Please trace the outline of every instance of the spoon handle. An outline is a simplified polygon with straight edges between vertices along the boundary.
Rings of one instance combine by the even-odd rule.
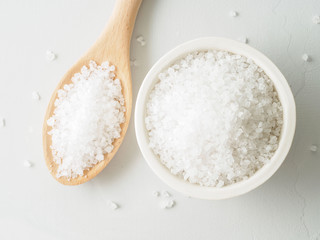
[[[123,39],[124,40],[128,41],[128,45],[130,43],[131,37],[132,32],[134,27],[136,17],[142,0],[117,0],[113,11],[109,22],[106,28],[106,31],[113,33],[113,35],[119,32]]]

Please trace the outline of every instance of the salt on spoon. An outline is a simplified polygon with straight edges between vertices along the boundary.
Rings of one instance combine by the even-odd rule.
[[[128,127],[131,113],[132,103],[132,92],[130,66],[130,60],[129,56],[130,50],[130,42],[136,16],[142,0],[117,0],[110,20],[102,34],[96,42],[89,50],[64,76],[57,86],[53,93],[47,109],[43,126],[43,145],[45,158],[49,171],[52,163],[55,167],[57,163],[53,159],[52,149],[50,148],[52,140],[51,136],[47,134],[51,129],[47,124],[48,119],[53,115],[55,108],[55,102],[58,95],[58,91],[64,87],[64,85],[71,83],[71,78],[77,73],[81,72],[82,66],[88,66],[90,61],[93,60],[98,64],[107,61],[116,66],[116,77],[120,80],[125,103],[125,122],[122,124],[120,137],[113,142],[113,150],[109,153],[104,155],[104,160],[95,165],[86,172],[87,178],[81,175],[75,178],[57,177],[56,166],[51,173],[54,178],[61,183],[67,185],[74,185],[81,184],[88,181],[93,178],[105,168],[117,151],[122,142]]]

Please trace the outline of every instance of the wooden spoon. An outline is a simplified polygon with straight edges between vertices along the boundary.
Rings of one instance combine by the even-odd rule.
[[[46,164],[53,177],[62,184],[69,185],[76,185],[81,184],[93,178],[102,171],[114,156],[123,140],[127,130],[130,118],[132,106],[132,90],[130,66],[130,45],[131,37],[137,13],[142,0],[117,0],[113,12],[105,29],[94,45],[87,52],[63,77],[57,86],[53,93],[46,112],[43,127],[43,145]],[[47,120],[53,115],[54,109],[54,103],[57,97],[57,91],[62,88],[65,84],[70,84],[72,76],[76,73],[78,73],[84,65],[88,66],[90,60],[94,60],[99,66],[102,62],[107,61],[116,66],[116,77],[121,79],[122,91],[125,101],[126,112],[125,113],[125,121],[121,126],[122,129],[120,138],[117,139],[113,142],[114,148],[112,152],[104,155],[104,160],[100,162],[88,170],[84,172],[84,176],[80,176],[76,178],[69,178],[63,177],[57,178],[56,175],[58,166],[53,160],[52,152],[50,148],[52,141],[51,136],[47,134],[52,129],[47,124]]]

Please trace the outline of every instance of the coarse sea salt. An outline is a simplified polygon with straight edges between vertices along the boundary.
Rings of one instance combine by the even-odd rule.
[[[6,123],[5,118],[0,118],[0,127],[5,127],[6,125]]]
[[[116,203],[112,201],[108,201],[107,204],[110,209],[115,210],[119,208],[119,205]]]
[[[33,91],[32,94],[32,99],[39,101],[41,97],[40,98],[40,94],[36,91]]]
[[[98,163],[104,160],[104,154],[110,153],[113,149],[113,144],[114,140],[120,137],[121,129],[120,125],[125,121],[125,109],[120,80],[115,78],[115,66],[105,62],[98,66],[94,61],[90,61],[88,69],[85,65],[81,70],[81,73],[76,73],[72,78],[72,83],[64,85],[64,87],[58,91],[58,96],[55,102],[55,107],[53,116],[47,120],[47,124],[53,128],[48,133],[52,138],[52,144],[51,146],[54,162],[58,164],[57,177],[75,178],[78,176],[83,176],[83,172]]]
[[[212,50],[191,53],[159,74],[159,79],[151,93],[147,102],[145,122],[149,137],[149,145],[155,154],[159,156],[159,160],[175,175],[177,175],[190,182],[204,186],[221,187],[247,179],[263,166],[269,162],[278,146],[283,120],[283,110],[273,83],[263,70],[255,64],[253,60],[242,56],[223,51]]]
[[[141,35],[139,35],[136,39],[138,43],[142,46],[145,46],[146,45],[146,41],[145,41],[143,36]]]
[[[320,16],[318,15],[314,15],[312,19],[313,23],[316,24],[320,24]]]
[[[31,133],[35,132],[34,131],[33,127],[31,126],[28,127],[28,132]]]
[[[160,203],[160,208],[163,209],[168,209],[172,208],[175,204],[175,201],[172,199],[163,199]]]
[[[32,167],[32,163],[30,161],[26,160],[24,162],[24,167],[28,168]]]
[[[242,36],[238,38],[238,42],[239,41],[246,44],[248,43],[248,38],[244,36]]]
[[[236,11],[230,11],[229,14],[230,17],[237,17],[238,16],[238,12]]]
[[[154,191],[152,192],[153,196],[158,197],[160,196],[160,193],[158,191]]]
[[[131,58],[130,61],[130,66],[135,67],[139,66],[139,64],[138,60],[134,59],[136,58]]]
[[[308,54],[303,54],[302,56],[302,60],[306,62],[310,61],[310,58]]]
[[[46,57],[49,62],[50,60],[50,62],[55,60],[56,58],[56,54],[50,50],[47,50],[46,53]]]
[[[162,195],[163,197],[167,198],[171,196],[169,193],[170,192],[164,191],[163,190]]]
[[[310,151],[315,152],[317,151],[318,147],[315,145],[311,145],[310,147]]]

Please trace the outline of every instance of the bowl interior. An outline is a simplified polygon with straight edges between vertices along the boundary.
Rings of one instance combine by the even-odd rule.
[[[211,37],[198,39],[182,44],[167,53],[155,63],[146,76],[139,91],[136,103],[135,112],[135,127],[137,140],[141,151],[148,164],[160,179],[175,190],[192,197],[206,199],[222,199],[229,198],[243,194],[259,186],[274,174],[284,160],[290,148],[294,136],[296,120],[296,116],[294,99],[290,88],[285,78],[278,69],[268,58],[258,51],[248,45],[228,39],[222,38]],[[283,123],[279,146],[270,162],[257,171],[253,176],[246,180],[220,188],[210,187],[206,187],[190,183],[177,176],[171,174],[170,170],[165,167],[149,147],[148,133],[145,127],[146,105],[150,92],[158,81],[158,74],[163,70],[190,52],[199,51],[204,51],[210,49],[222,50],[241,55],[253,59],[256,64],[261,67],[273,82],[276,89],[283,108]]]

